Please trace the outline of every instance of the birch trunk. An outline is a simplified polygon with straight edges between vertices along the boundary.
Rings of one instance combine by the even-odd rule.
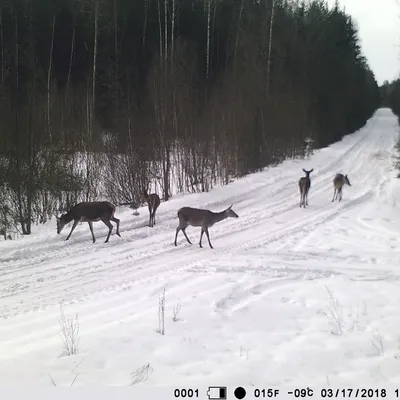
[[[270,19],[269,40],[268,51],[267,72],[267,76],[266,95],[267,100],[268,98],[270,89],[271,77],[271,52],[272,48],[273,32],[273,28],[275,9],[275,0],[272,0],[272,6]]]
[[[208,0],[207,5],[207,46],[206,65],[206,80],[208,81],[209,74],[210,54],[210,30],[211,10],[211,0]]]
[[[50,50],[49,59],[49,64],[47,80],[47,126],[50,142],[52,142],[51,118],[50,113],[51,91],[51,82],[52,64],[53,58],[54,40],[54,36],[56,20],[56,15],[55,12],[53,16],[52,27],[52,33]]]
[[[0,38],[1,56],[1,83],[4,84],[4,44],[3,29],[3,25],[2,10],[0,6]]]
[[[93,55],[93,60],[92,83],[92,95],[90,111],[89,139],[91,142],[93,131],[93,122],[95,106],[96,82],[97,59],[98,31],[98,27],[99,5],[99,0],[95,0],[94,19],[94,32]]]

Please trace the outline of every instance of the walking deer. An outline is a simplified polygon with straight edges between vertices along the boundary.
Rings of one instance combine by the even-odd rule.
[[[158,195],[154,193],[152,194],[148,194],[147,190],[143,190],[143,199],[148,203],[149,215],[149,227],[153,227],[155,224],[155,215],[158,208],[160,204],[160,199]]]
[[[199,245],[202,249],[202,241],[203,233],[207,233],[206,234],[210,248],[214,249],[210,240],[209,233],[208,229],[216,223],[221,221],[229,217],[234,218],[238,218],[238,215],[231,209],[233,205],[232,205],[223,211],[219,212],[214,212],[207,210],[188,207],[184,207],[178,210],[177,215],[179,219],[179,224],[176,230],[175,242],[175,246],[177,246],[177,235],[181,229],[188,243],[192,244],[187,235],[185,231],[189,225],[195,227],[201,227],[201,233],[200,238]]]
[[[342,199],[342,189],[345,184],[351,186],[350,182],[347,176],[340,173],[339,173],[337,174],[336,174],[333,180],[334,190],[333,199],[332,197],[332,202],[338,198],[339,195],[339,201],[343,200]]]
[[[93,230],[93,222],[102,221],[109,229],[108,235],[105,241],[106,244],[109,240],[113,227],[110,221],[116,222],[117,226],[116,234],[121,237],[119,230],[119,226],[120,220],[114,216],[115,210],[115,205],[105,201],[103,202],[83,202],[76,205],[67,213],[57,218],[57,234],[60,234],[66,224],[74,220],[72,228],[66,240],[68,240],[79,222],[88,222],[91,233],[92,233],[93,243],[96,241]]]
[[[308,193],[311,185],[311,181],[309,176],[313,169],[312,169],[308,171],[303,168],[303,170],[307,176],[300,178],[299,182],[300,196],[300,208],[303,204],[304,209],[308,204]]]

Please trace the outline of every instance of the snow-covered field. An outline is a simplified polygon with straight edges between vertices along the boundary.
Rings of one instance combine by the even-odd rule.
[[[352,385],[400,383],[400,183],[392,166],[393,148],[398,138],[397,120],[389,109],[380,109],[364,128],[304,161],[290,161],[206,193],[176,196],[159,207],[156,227],[149,229],[147,208],[141,208],[137,217],[127,208],[118,209],[116,215],[121,221],[121,238],[113,234],[108,244],[103,243],[108,230],[101,222],[93,224],[97,242],[93,245],[87,223],[79,225],[69,241],[65,241],[70,225],[58,236],[54,221],[36,228],[31,237],[0,243],[0,385],[52,385],[51,376],[57,386],[68,385],[115,385],[128,386],[136,379],[147,385],[249,385],[261,382],[265,385]],[[209,229],[214,251],[203,237],[203,249],[198,247],[199,228],[187,228],[192,247],[179,233],[177,248],[173,245],[178,209],[184,205],[221,210],[232,204],[239,218],[222,221]],[[79,349],[76,355],[65,355],[60,334],[60,305],[63,301],[66,318],[79,316]],[[313,169],[308,209],[299,208],[298,179],[303,175],[302,168]],[[344,186],[342,202],[332,203],[332,178],[338,172],[348,174],[352,187]],[[165,335],[159,334],[159,299],[165,287]],[[174,322],[173,315],[178,303],[181,307]],[[143,367],[144,378],[133,373]]]

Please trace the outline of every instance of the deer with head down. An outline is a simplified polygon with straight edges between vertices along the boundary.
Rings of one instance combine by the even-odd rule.
[[[115,210],[115,206],[109,202],[103,201],[105,202],[83,202],[76,205],[67,213],[57,218],[57,234],[60,234],[64,227],[73,220],[74,222],[70,232],[66,239],[68,241],[79,222],[88,222],[94,244],[96,240],[93,231],[93,222],[102,221],[109,229],[108,235],[105,241],[106,244],[109,240],[113,227],[110,221],[116,222],[117,226],[116,234],[121,237],[119,229],[120,220],[114,216]]]
[[[348,176],[340,173],[336,174],[333,180],[334,192],[332,200],[332,202],[337,199],[339,195],[339,203],[342,199],[342,189],[345,184],[349,186],[351,186]]]

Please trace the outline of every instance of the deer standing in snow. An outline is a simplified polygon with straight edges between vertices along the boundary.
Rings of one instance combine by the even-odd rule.
[[[149,227],[153,227],[155,224],[155,215],[158,208],[160,204],[160,200],[159,196],[155,193],[149,195],[146,189],[143,192],[143,199],[148,203],[149,215]]]
[[[309,176],[313,169],[312,169],[308,171],[304,169],[302,170],[306,173],[305,177],[300,178],[299,182],[300,196],[300,208],[303,204],[304,209],[308,204],[308,193],[311,185],[311,181]]]
[[[104,243],[108,243],[113,227],[110,221],[116,222],[117,226],[116,234],[121,237],[119,230],[120,219],[114,217],[115,209],[115,205],[105,201],[103,202],[83,202],[76,205],[67,213],[57,218],[57,234],[60,234],[66,224],[74,220],[73,226],[66,240],[68,240],[75,229],[79,222],[88,222],[91,233],[92,233],[93,243],[96,241],[93,230],[93,222],[102,221],[109,229],[109,233]]]
[[[339,201],[343,200],[342,199],[342,189],[345,184],[351,186],[350,182],[347,176],[340,173],[339,173],[337,174],[336,174],[333,180],[334,190],[333,199],[332,197],[332,202],[338,198],[339,195]]]
[[[178,210],[177,215],[179,219],[179,224],[176,230],[175,242],[175,246],[177,246],[177,235],[181,229],[185,237],[189,244],[192,244],[189,239],[185,231],[189,225],[195,227],[201,227],[201,233],[200,238],[199,245],[202,249],[202,241],[203,233],[206,233],[210,248],[214,249],[210,240],[208,228],[212,226],[216,223],[221,221],[229,217],[234,218],[238,218],[238,215],[231,209],[232,205],[225,210],[220,212],[214,212],[207,210],[188,207],[184,207]]]

